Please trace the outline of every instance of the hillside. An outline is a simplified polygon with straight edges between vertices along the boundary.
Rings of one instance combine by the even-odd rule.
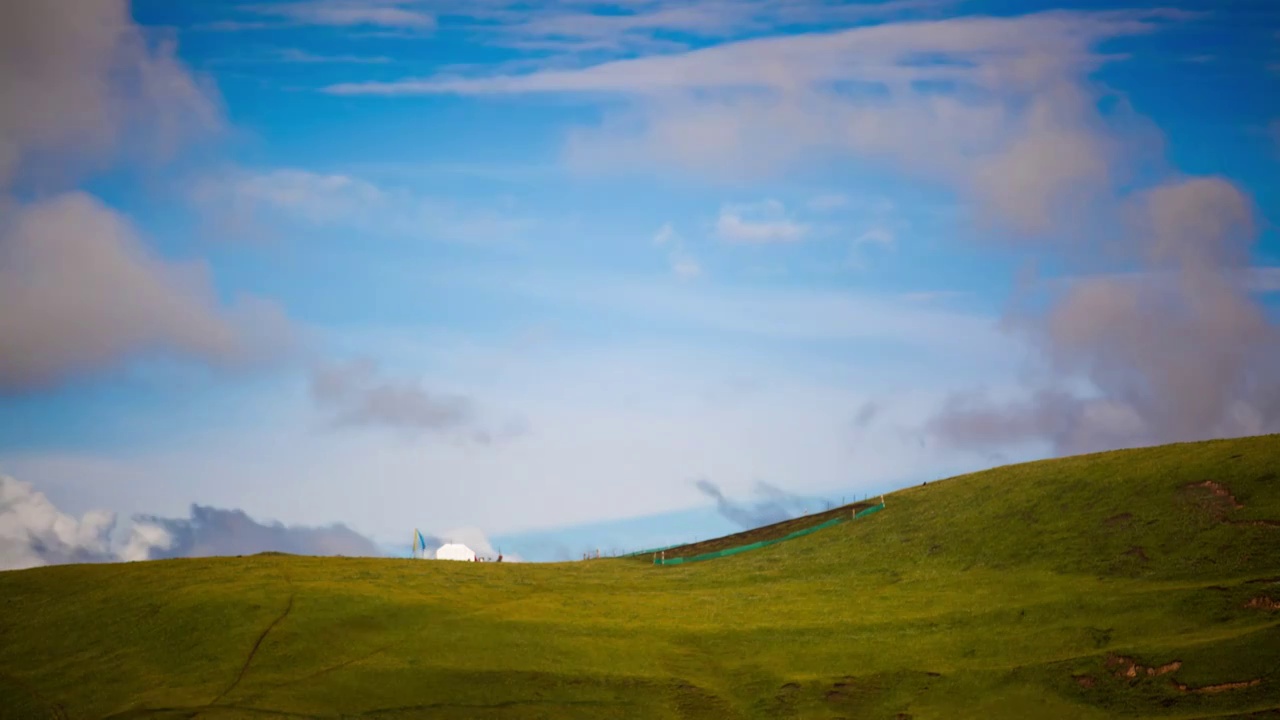
[[[621,560],[538,565],[267,556],[53,567],[0,574],[0,716],[7,718],[592,718],[1211,718],[1280,716],[1280,435],[1124,451],[1005,467],[894,492],[883,512],[754,552],[674,568]]]

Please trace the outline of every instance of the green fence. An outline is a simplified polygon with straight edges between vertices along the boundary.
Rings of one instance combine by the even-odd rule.
[[[678,543],[670,545],[646,550],[637,551],[617,556],[619,557],[626,558],[661,552],[685,545],[689,543]]]
[[[840,516],[811,527],[798,530],[781,537],[692,556],[667,559],[660,556],[654,558],[654,564],[661,565],[675,565],[696,562],[729,556],[783,542],[800,537],[855,519],[863,517],[881,510],[885,507],[883,502],[877,505],[863,509],[849,517]],[[643,551],[647,552],[660,553],[669,547],[653,551]],[[638,555],[643,553],[633,553]]]

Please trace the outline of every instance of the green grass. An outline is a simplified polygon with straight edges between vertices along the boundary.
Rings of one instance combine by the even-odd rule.
[[[1274,717],[1280,712],[1280,612],[1244,607],[1254,597],[1280,595],[1280,435],[1116,452],[1000,468],[892,493],[881,513],[760,550],[686,566],[661,567],[626,559],[539,565],[267,556],[53,567],[0,574],[0,717],[133,718],[843,718],[1187,718]],[[1118,679],[1106,661],[1114,655],[1149,667],[1182,661],[1171,674]],[[1174,683],[1194,688],[1258,679],[1254,686],[1213,693],[1182,691]],[[1208,479],[1228,490],[1242,507],[1198,484]]]

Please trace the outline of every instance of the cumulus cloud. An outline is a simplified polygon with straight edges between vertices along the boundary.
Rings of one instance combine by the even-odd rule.
[[[241,510],[222,509],[192,504],[190,518],[167,518],[152,516],[138,516],[134,518],[133,533],[124,553],[124,559],[133,560],[244,555],[270,551],[302,555],[375,557],[382,555],[374,542],[342,524],[321,527],[287,526],[280,523],[260,523]]]
[[[713,482],[705,478],[695,481],[696,488],[702,493],[716,502],[717,509],[725,518],[746,529],[779,522],[796,517],[808,511],[808,504],[803,498],[791,494],[764,482],[757,483],[755,490],[763,498],[755,502],[739,502],[731,499]]]
[[[51,564],[83,562],[101,562],[115,559],[111,547],[111,537],[116,521],[115,514],[99,511],[90,512],[78,519],[61,512],[42,494],[29,484],[0,474],[0,570],[21,569]]]
[[[126,363],[143,353],[177,356],[228,369],[262,359],[287,346],[291,330],[282,310],[268,301],[245,295],[227,307],[220,304],[204,263],[165,260],[148,251],[129,221],[88,194],[72,192],[17,208],[0,226],[0,393],[46,388]]]
[[[81,177],[125,158],[131,161],[164,159],[185,140],[220,129],[222,121],[215,92],[179,62],[172,42],[161,41],[132,21],[127,0],[71,0],[55,3],[19,1],[0,4],[0,149],[0,193],[13,192],[24,201],[0,196],[0,393],[47,388],[123,364],[145,353],[194,359],[218,367],[235,366],[271,354],[290,333],[280,308],[255,297],[243,297],[226,306],[219,303],[204,264],[165,260],[148,251],[138,233],[123,216],[82,191],[61,192]]]
[[[973,396],[955,399],[930,425],[939,438],[959,445],[997,445],[1047,439],[1058,452],[1077,452],[1125,446],[1257,434],[1280,430],[1280,370],[1273,361],[1280,351],[1280,331],[1264,314],[1242,273],[1255,232],[1251,203],[1239,188],[1222,178],[1175,179],[1138,195],[1126,205],[1130,250],[1151,273],[1079,279],[1051,297],[1047,311],[1020,316],[1019,326],[1039,349],[1050,378],[1025,401],[998,405]],[[1085,377],[1094,392],[1072,392],[1061,378]]]
[[[270,551],[309,555],[382,556],[374,542],[340,523],[324,527],[287,526],[277,523],[260,523],[241,511],[193,505],[190,518],[135,517],[126,532],[117,533],[117,519],[115,513],[97,510],[76,518],[62,512],[31,484],[0,474],[0,571],[68,563],[135,561],[166,558],[244,555]]]
[[[417,381],[389,379],[382,376],[376,363],[366,358],[347,362],[316,366],[311,374],[311,394],[318,406],[328,413],[335,424],[345,426],[379,426],[422,432],[440,432],[457,430],[471,425],[476,415],[472,401],[463,395],[430,391]]]
[[[64,0],[57,3],[20,0],[0,4],[0,108],[0,189],[7,188],[21,175],[48,185],[110,161],[121,142],[164,156],[186,137],[219,129],[222,121],[215,93],[178,60],[171,42],[153,42],[130,17],[128,0]]]

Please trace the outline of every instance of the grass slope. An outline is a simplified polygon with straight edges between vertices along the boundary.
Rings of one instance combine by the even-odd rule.
[[[565,718],[1235,718],[1280,716],[1280,510],[1280,435],[1115,452],[1000,468],[892,493],[883,512],[756,552],[685,566],[663,567],[623,560],[537,565],[265,556],[55,567],[0,574],[0,716],[7,718]]]

